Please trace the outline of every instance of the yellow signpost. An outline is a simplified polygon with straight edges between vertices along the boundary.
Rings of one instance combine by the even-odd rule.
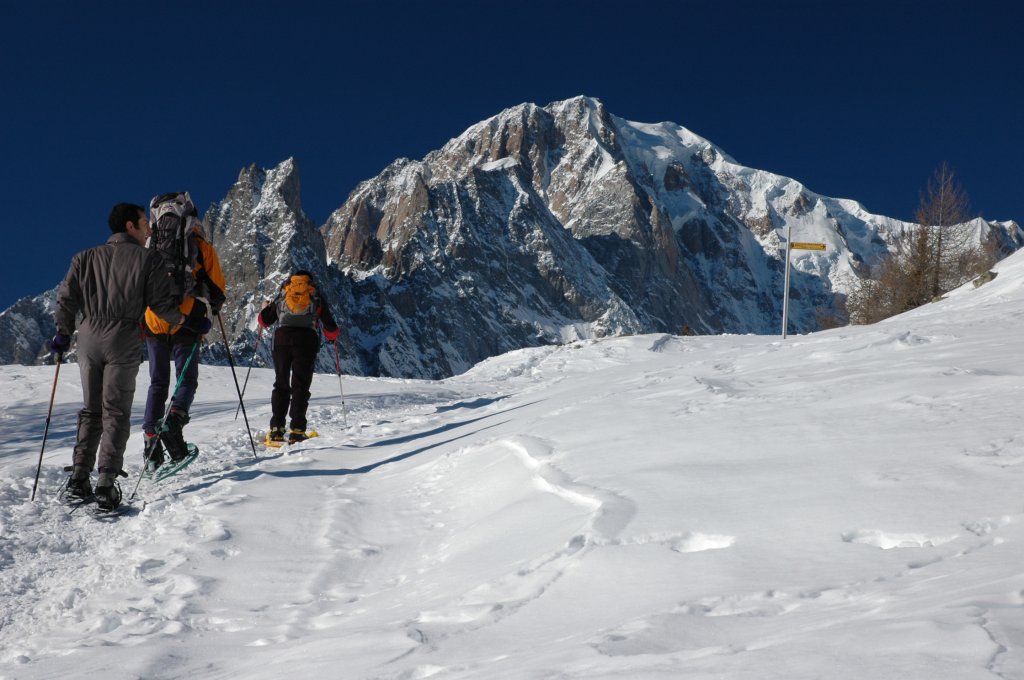
[[[814,250],[818,250],[822,251],[826,250],[826,244],[822,243],[794,242],[790,245],[790,249]]]

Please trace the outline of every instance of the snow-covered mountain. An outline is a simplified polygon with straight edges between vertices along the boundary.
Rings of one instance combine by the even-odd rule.
[[[300,267],[312,270],[328,290],[333,311],[343,322],[343,369],[352,374],[435,378],[460,373],[486,358],[514,349],[597,337],[651,332],[736,333],[779,333],[782,313],[784,237],[827,244],[826,251],[794,251],[789,331],[802,333],[845,321],[841,304],[852,283],[915,229],[915,225],[869,213],[855,201],[823,197],[792,179],[740,165],[717,146],[674,123],[642,124],[615,117],[596,99],[579,97],[544,106],[523,104],[477,124],[420,161],[398,159],[376,177],[360,184],[319,230],[302,211],[297,166],[291,159],[270,170],[245,169],[228,195],[205,215],[212,239],[224,257],[231,298],[224,312],[238,357],[250,357],[256,342],[254,319],[260,297],[272,296],[288,271]],[[1004,254],[1024,244],[1024,233],[1016,223],[978,220],[973,223],[977,239],[993,241]],[[325,347],[319,363],[321,370],[332,370],[334,358]],[[216,345],[207,349],[209,360],[222,360]],[[41,346],[46,334],[31,337]]]

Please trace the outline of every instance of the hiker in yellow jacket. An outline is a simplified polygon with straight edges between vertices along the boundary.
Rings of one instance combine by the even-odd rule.
[[[275,370],[275,380],[272,395],[272,417],[266,443],[273,446],[284,442],[286,414],[290,417],[288,437],[289,444],[308,439],[306,413],[310,396],[310,390],[316,357],[320,346],[318,328],[329,342],[334,342],[339,334],[339,329],[308,271],[298,270],[282,285],[280,293],[274,301],[265,301],[257,320],[264,329],[277,322],[279,326],[274,335],[272,352]]]
[[[225,282],[218,255],[206,237],[188,192],[175,192],[154,197],[150,205],[150,220],[153,230],[148,246],[160,253],[186,321],[173,328],[147,308],[145,317],[147,354],[149,359],[150,383],[144,420],[146,468],[151,473],[164,462],[164,451],[177,463],[189,453],[181,430],[189,420],[189,411],[198,385],[199,341],[213,327],[207,312],[217,316],[225,300]],[[165,406],[170,383],[170,363],[173,359],[180,383],[170,400],[170,410],[164,420]],[[157,432],[163,418],[164,429]]]

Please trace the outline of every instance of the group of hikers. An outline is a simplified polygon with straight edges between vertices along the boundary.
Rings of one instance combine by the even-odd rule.
[[[143,460],[147,474],[155,474],[168,460],[177,465],[193,454],[182,435],[198,385],[200,340],[212,329],[211,315],[218,318],[226,297],[226,285],[218,254],[207,238],[194,205],[187,191],[157,195],[149,204],[149,217],[141,205],[121,202],[113,207],[107,220],[112,234],[104,244],[76,254],[58,290],[55,318],[56,333],[48,344],[58,363],[70,349],[77,323],[77,354],[83,394],[70,478],[66,482],[65,497],[76,502],[94,501],[101,510],[117,509],[122,499],[116,477],[123,474],[124,455],[131,429],[130,417],[144,343],[148,358],[150,383],[145,410]],[[265,301],[257,319],[261,330],[277,323],[272,349],[275,371],[271,419],[266,441],[272,445],[306,440],[306,413],[321,330],[327,341],[335,342],[340,332],[310,273],[301,269],[287,279],[274,299]],[[165,406],[170,386],[172,360],[177,380],[167,411]],[[94,468],[97,473],[95,489],[90,482]]]

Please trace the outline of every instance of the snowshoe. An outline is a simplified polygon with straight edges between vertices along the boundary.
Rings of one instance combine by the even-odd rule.
[[[299,443],[318,436],[316,431],[289,430],[287,439],[285,439],[283,428],[279,428],[279,432],[275,432],[275,428],[271,428],[264,439],[263,444],[271,448],[280,448],[284,446]]]
[[[305,430],[293,427],[289,429],[288,436],[288,443],[292,444],[304,441],[318,436],[318,432],[314,430]]]
[[[176,460],[172,457],[171,461],[165,463],[158,468],[152,476],[153,481],[161,481],[176,474],[189,465],[197,458],[199,451],[196,445],[189,443],[186,446],[186,455],[180,459]]]
[[[88,514],[95,519],[105,522],[111,522],[122,516],[135,515],[139,513],[140,509],[135,504],[126,502],[111,510],[106,510],[102,509],[97,505],[90,506],[88,510]]]
[[[139,514],[146,504],[145,501],[124,500],[120,498],[120,487],[115,483],[116,492],[120,503],[115,507],[111,508],[105,507],[98,502],[88,506],[87,513],[93,518],[99,521],[106,522],[112,522],[123,516],[131,516]]]
[[[269,447],[280,447],[281,444],[285,443],[285,427],[277,427],[272,424],[266,434],[266,438],[262,441]]]

